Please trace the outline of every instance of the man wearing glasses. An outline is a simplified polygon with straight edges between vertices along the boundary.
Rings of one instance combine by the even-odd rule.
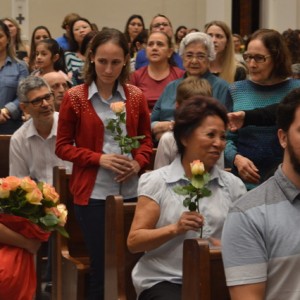
[[[157,14],[153,19],[150,25],[150,32],[161,31],[165,32],[172,40],[173,37],[173,32],[172,25],[169,19],[165,16],[161,14]],[[140,68],[149,64],[148,57],[147,59],[145,49],[141,49],[137,54],[136,61],[135,69],[137,70]],[[181,57],[175,52],[173,52],[173,59],[179,68],[184,69]]]
[[[43,78],[34,76],[29,76],[19,83],[18,94],[20,102],[20,107],[26,114],[30,114],[31,118],[20,127],[11,137],[9,158],[10,162],[10,175],[21,177],[29,176],[33,179],[53,184],[53,166],[64,166],[70,168],[70,163],[61,160],[55,154],[55,149],[58,114],[55,110],[54,105],[54,96],[49,85]]]
[[[53,185],[53,166],[65,166],[70,173],[72,166],[70,162],[63,161],[55,155],[56,134],[57,132],[58,114],[55,110],[55,100],[54,92],[57,97],[62,89],[66,90],[66,80],[58,81],[62,84],[55,85],[56,80],[52,82],[54,93],[47,82],[41,77],[29,76],[19,83],[18,92],[21,110],[26,114],[32,117],[22,125],[11,137],[9,158],[10,164],[9,172],[11,176],[22,177],[28,176],[37,181],[42,181]],[[51,291],[51,262],[48,258],[47,270],[45,276],[45,281],[48,282],[45,289]],[[51,247],[49,243],[48,250],[48,257],[51,258]],[[53,79],[51,75],[48,79]]]

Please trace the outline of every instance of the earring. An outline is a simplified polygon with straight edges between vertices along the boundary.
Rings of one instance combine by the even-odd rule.
[[[95,62],[91,60],[90,63],[93,64]]]
[[[122,65],[125,67],[126,65],[127,64]]]

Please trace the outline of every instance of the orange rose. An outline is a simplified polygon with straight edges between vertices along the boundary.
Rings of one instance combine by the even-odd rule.
[[[190,162],[191,171],[192,175],[203,175],[205,171],[204,163],[199,160],[194,160],[191,164]]]
[[[34,205],[40,205],[42,204],[41,201],[43,198],[42,192],[37,188],[34,189],[26,194],[25,197],[28,202]]]
[[[37,188],[37,186],[36,182],[31,179],[28,177],[24,177],[21,181],[20,187],[27,192],[30,192]]]
[[[121,102],[115,102],[110,105],[111,110],[115,113],[120,113],[124,111],[125,107],[125,103],[120,101]]]
[[[8,198],[10,194],[11,189],[10,185],[6,182],[4,181],[6,180],[2,180],[1,184],[0,185],[0,198],[5,199],[3,198]]]
[[[54,187],[46,183],[44,183],[43,186],[43,194],[45,199],[51,201],[55,203],[59,200],[59,194],[56,192]]]
[[[7,177],[3,180],[3,181],[7,183],[10,187],[11,190],[13,191],[17,189],[20,185],[21,183],[21,179],[17,177],[13,176],[9,176]]]

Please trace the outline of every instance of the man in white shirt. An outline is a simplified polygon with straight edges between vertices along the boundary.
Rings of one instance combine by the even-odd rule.
[[[38,181],[43,181],[53,185],[53,166],[64,166],[70,169],[70,163],[61,160],[55,154],[55,149],[58,115],[54,108],[54,96],[48,83],[42,77],[29,76],[22,81],[19,86],[18,91],[21,109],[26,113],[31,115],[31,118],[26,122],[12,135],[10,143],[10,175],[21,177],[29,176]]]
[[[10,164],[9,173],[14,176],[21,177],[30,176],[33,180],[43,181],[53,185],[53,166],[63,166],[67,168],[70,173],[71,169],[71,163],[62,160],[55,155],[55,149],[57,130],[58,116],[58,112],[55,112],[54,102],[55,98],[49,85],[42,77],[30,76],[21,81],[18,88],[18,92],[20,103],[20,107],[26,115],[27,113],[32,117],[22,125],[11,137],[9,158]],[[48,245],[48,261],[45,278],[48,283],[45,290],[51,291],[51,238]]]

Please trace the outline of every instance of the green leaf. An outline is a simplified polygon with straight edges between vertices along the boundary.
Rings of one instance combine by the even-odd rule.
[[[50,227],[54,226],[58,224],[59,220],[54,214],[46,214],[45,216],[40,218],[40,222],[45,225],[45,226]]]
[[[55,229],[56,230],[63,236],[67,238],[68,238],[70,237],[68,233],[65,228],[60,226],[56,226]]]
[[[188,195],[189,193],[184,187],[180,186],[175,186],[173,189],[175,193],[176,193],[180,195]]]
[[[190,202],[189,206],[189,210],[192,211],[196,211],[197,210],[197,206],[196,203],[192,202]]]

